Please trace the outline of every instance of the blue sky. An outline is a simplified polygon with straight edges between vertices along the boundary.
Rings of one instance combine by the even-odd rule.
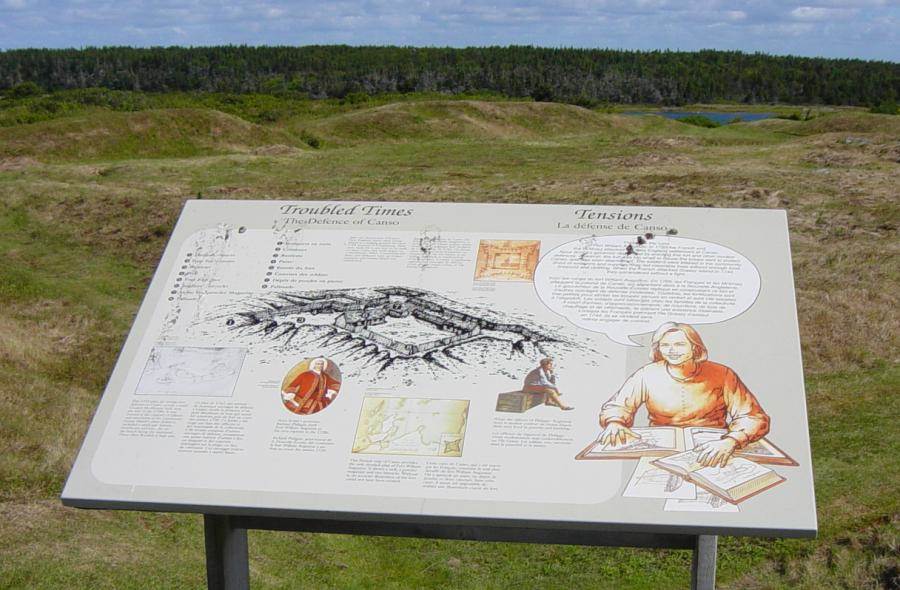
[[[180,0],[145,1],[127,0],[0,0],[0,48],[45,47],[248,44],[297,45],[338,43],[446,46],[470,46],[524,44],[549,46],[695,50],[709,48],[811,56],[846,57],[900,61],[900,0],[811,0],[807,1],[745,0],[503,0],[497,1],[443,0],[344,0],[319,2]]]

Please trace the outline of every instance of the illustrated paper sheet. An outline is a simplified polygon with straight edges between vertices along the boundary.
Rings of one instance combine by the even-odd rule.
[[[325,511],[668,526],[671,530],[698,527],[807,535],[816,530],[808,438],[786,225],[783,212],[590,206],[475,205],[406,203],[188,201],[157,271],[62,497],[75,506],[226,506],[235,512],[262,510],[277,513]],[[786,481],[743,500],[739,509],[648,462],[683,449],[682,428],[708,428],[686,441],[707,463],[726,466],[740,451],[775,444],[797,464],[770,466]],[[594,440],[596,451],[578,456]]]

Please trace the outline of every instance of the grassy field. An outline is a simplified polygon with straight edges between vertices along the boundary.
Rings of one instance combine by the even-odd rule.
[[[559,104],[427,97],[295,103],[287,99],[135,95],[116,103],[40,97],[0,106],[0,588],[196,588],[204,585],[202,518],[190,515],[86,511],[62,508],[57,498],[106,380],[184,199],[192,198],[250,198],[469,201],[776,208],[789,210],[821,530],[817,541],[722,538],[718,574],[720,588],[900,588],[900,428],[900,372],[898,298],[900,279],[900,117],[832,109],[809,121],[771,120],[706,129],[656,117],[630,117]],[[254,588],[684,588],[689,582],[688,552],[504,544],[251,532],[251,572]]]

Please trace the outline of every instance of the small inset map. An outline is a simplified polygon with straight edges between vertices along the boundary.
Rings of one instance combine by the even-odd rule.
[[[469,400],[454,400],[411,398],[365,397],[352,450],[352,453],[457,457],[462,456],[469,404]]]
[[[475,280],[532,281],[539,258],[540,252],[540,241],[534,240],[481,240],[479,246],[476,262]]]
[[[139,395],[188,395],[218,397],[231,397],[247,351],[246,348],[161,346],[154,346],[151,352],[135,391]]]

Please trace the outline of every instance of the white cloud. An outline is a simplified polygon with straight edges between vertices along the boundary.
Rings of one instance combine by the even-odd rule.
[[[629,49],[683,49],[714,48],[813,55],[826,51],[835,56],[899,60],[900,52],[896,23],[900,17],[898,0],[337,0],[333,2],[317,0],[158,0],[0,0],[0,21],[6,28],[0,39],[0,49],[27,46],[70,46],[124,44],[179,44],[190,38],[190,44],[287,44],[334,43],[458,46],[496,44],[531,44],[551,46],[610,47]]]
[[[825,21],[846,18],[854,15],[857,11],[853,9],[835,8],[830,8],[818,6],[799,6],[791,11],[791,16],[797,20],[806,21]]]

